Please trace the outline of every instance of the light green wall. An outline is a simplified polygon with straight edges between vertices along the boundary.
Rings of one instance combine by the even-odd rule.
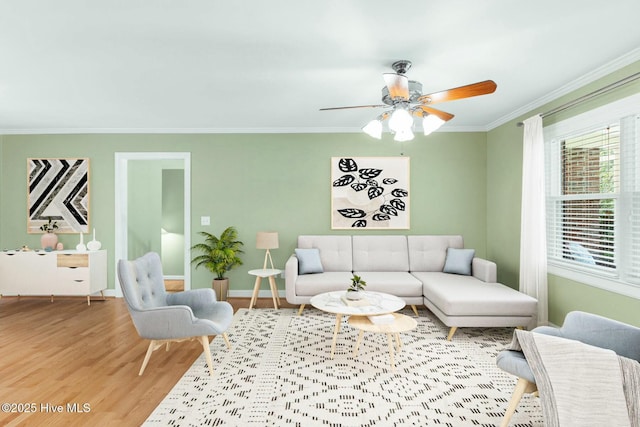
[[[13,248],[26,244],[37,248],[40,236],[26,234],[26,159],[30,157],[89,157],[91,186],[90,221],[109,256],[109,287],[114,288],[114,153],[141,151],[191,151],[191,216],[192,244],[201,241],[197,231],[204,230],[218,234],[229,225],[237,226],[240,239],[245,242],[244,265],[230,273],[231,291],[252,289],[253,282],[246,271],[261,266],[265,252],[255,249],[255,232],[277,230],[280,236],[280,248],[272,252],[275,265],[282,267],[294,248],[298,234],[349,234],[351,230],[332,231],[330,227],[330,158],[336,156],[409,156],[411,160],[411,230],[372,231],[354,230],[353,234],[463,234],[466,247],[475,248],[479,256],[486,256],[486,133],[437,133],[426,137],[417,135],[415,141],[399,144],[386,134],[381,142],[362,134],[217,134],[195,135],[175,134],[77,135],[5,135],[2,147],[2,201],[0,213],[3,222],[0,244],[3,248]],[[213,276],[205,270],[192,271],[193,287],[209,287]],[[60,240],[68,247],[75,247],[78,235],[61,235]],[[211,216],[211,226],[200,227],[200,216]],[[278,279],[278,287],[284,288],[283,279]]]
[[[640,71],[639,61],[601,79],[490,131],[487,135],[487,256],[498,264],[498,280],[514,288],[518,289],[519,271],[520,219],[523,129],[515,124],[535,114],[544,112]],[[555,324],[562,324],[565,315],[571,310],[582,310],[596,313],[640,326],[640,301],[549,274],[549,321]],[[544,125],[549,125],[621,98],[640,92],[640,82],[637,81],[558,114],[545,118]]]

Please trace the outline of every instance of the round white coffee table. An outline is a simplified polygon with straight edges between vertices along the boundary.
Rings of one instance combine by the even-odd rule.
[[[334,330],[331,348],[331,358],[333,358],[343,315],[352,316],[360,316],[379,315],[392,313],[402,309],[406,305],[403,300],[393,295],[377,292],[364,291],[364,299],[351,303],[354,305],[348,305],[349,303],[344,300],[345,291],[338,291],[319,294],[311,298],[310,303],[316,308],[323,311],[336,314],[336,322]]]

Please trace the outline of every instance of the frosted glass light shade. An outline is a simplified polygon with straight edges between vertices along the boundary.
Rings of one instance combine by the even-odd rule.
[[[278,233],[276,232],[258,232],[256,238],[256,249],[275,249],[279,248]]]
[[[433,114],[429,114],[423,118],[423,129],[424,135],[428,135],[443,125],[445,121]]]
[[[414,136],[413,132],[409,129],[410,130],[405,130],[397,132],[396,133],[394,139],[396,141],[402,142],[407,141],[413,140]]]
[[[382,131],[382,124],[380,120],[375,119],[371,121],[361,129],[370,136],[377,139],[381,139]]]
[[[397,133],[399,132],[410,131],[413,124],[413,119],[410,113],[406,110],[402,108],[397,108],[392,114],[389,120],[389,128],[393,131]]]

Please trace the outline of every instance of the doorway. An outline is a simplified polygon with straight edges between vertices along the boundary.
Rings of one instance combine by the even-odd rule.
[[[178,152],[117,152],[115,156],[115,246],[116,264],[118,259],[134,259],[150,251],[160,253],[166,283],[174,284],[182,282],[184,290],[190,289],[190,153]],[[115,295],[121,298],[122,292],[118,280],[115,280]]]

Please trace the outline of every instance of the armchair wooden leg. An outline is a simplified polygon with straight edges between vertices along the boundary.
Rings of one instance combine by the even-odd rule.
[[[157,347],[156,340],[151,340],[148,347],[143,363],[139,372],[140,377],[143,373],[153,352]]]
[[[513,414],[521,399],[524,393],[534,393],[537,389],[536,384],[530,382],[523,378],[519,378],[506,411],[502,421],[499,427],[507,427]]]
[[[305,306],[305,304],[301,304],[298,312],[298,316],[300,316],[302,313]]]
[[[214,374],[213,366],[213,362],[209,345],[209,340],[208,336],[200,336],[204,352],[207,362],[209,369],[210,375],[213,376]]]
[[[224,339],[228,349],[231,349],[231,345],[227,334],[226,333],[222,333],[223,339]]]
[[[447,338],[448,341],[452,341],[451,340],[457,329],[455,326],[450,328]]]

